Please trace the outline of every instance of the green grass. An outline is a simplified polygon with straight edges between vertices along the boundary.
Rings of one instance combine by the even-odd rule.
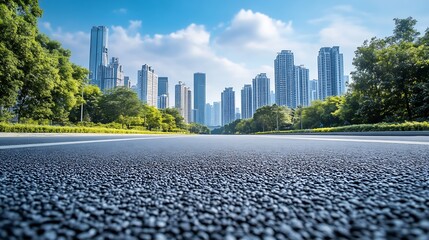
[[[121,129],[101,127],[95,127],[73,126],[54,126],[46,125],[24,124],[14,124],[4,123],[0,122],[0,132],[30,133],[100,133],[123,134],[178,134],[182,133],[182,134],[186,133],[185,131],[179,132],[164,132],[144,130],[139,130]]]
[[[407,122],[403,123],[388,123],[368,124],[364,124],[344,126],[338,127],[318,128],[312,129],[294,130],[278,131],[260,132],[255,134],[264,134],[287,133],[291,133],[289,134],[298,133],[318,133],[341,132],[361,132],[384,131],[425,131],[429,130],[429,122]]]

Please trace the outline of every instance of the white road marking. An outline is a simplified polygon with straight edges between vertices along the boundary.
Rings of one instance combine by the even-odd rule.
[[[90,143],[97,143],[110,142],[131,141],[140,140],[161,139],[167,139],[180,138],[185,136],[176,136],[174,137],[151,137],[133,138],[113,139],[92,140],[80,141],[61,142],[45,143],[24,144],[14,145],[8,145],[0,146],[0,150],[7,149],[32,148],[39,147],[57,146],[64,145],[66,145],[85,144]]]
[[[429,142],[409,141],[388,140],[381,140],[361,139],[352,139],[334,138],[330,138],[310,137],[299,137],[279,136],[263,136],[261,137],[272,138],[284,139],[293,140],[305,140],[326,141],[330,141],[351,142],[372,143],[382,143],[397,144],[418,145],[429,145]]]

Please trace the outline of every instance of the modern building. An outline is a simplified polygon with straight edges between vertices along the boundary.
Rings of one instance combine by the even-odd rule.
[[[221,112],[222,126],[223,126],[232,122],[235,120],[235,92],[234,92],[232,87],[228,87],[230,88],[225,88],[225,89],[221,94]]]
[[[213,111],[212,115],[213,121],[213,126],[221,126],[221,108],[221,102],[213,102]]]
[[[288,50],[283,50],[279,53],[274,61],[275,83],[276,104],[282,106],[287,106],[291,108],[296,108],[296,86],[294,76],[294,56],[292,51]]]
[[[252,98],[253,104],[252,102],[253,113],[255,113],[257,109],[263,106],[266,106],[270,104],[270,80],[266,75],[266,73],[259,73],[252,81]]]
[[[243,119],[247,119],[252,118],[254,113],[253,110],[252,90],[252,85],[248,84],[245,84],[241,91],[241,108],[242,114],[241,114]]]
[[[272,105],[276,103],[275,96],[274,90],[273,92],[271,89],[270,94],[270,105]]]
[[[168,77],[158,77],[158,108],[163,109],[168,108],[169,106],[168,99],[169,101],[168,84]],[[167,97],[167,101],[165,107],[163,104],[162,108],[159,104],[160,103],[159,98],[164,95],[168,96]]]
[[[323,100],[330,96],[337,96],[341,95],[345,93],[344,73],[343,64],[343,55],[340,51],[338,45],[333,47],[324,47],[320,49],[318,57],[318,99]]]
[[[191,91],[187,86],[186,88],[185,84],[180,81],[179,82],[179,83],[175,85],[175,107],[179,112],[184,119],[185,123],[190,123],[192,119],[191,120],[192,113],[191,98],[190,93],[191,95]]]
[[[204,73],[194,73],[194,101],[195,117],[194,122],[201,124],[204,124],[205,120],[205,116],[206,96],[206,74]]]
[[[118,58],[113,57],[110,62],[109,65],[105,66],[99,66],[99,72],[101,77],[100,82],[101,83],[99,87],[102,91],[106,91],[115,88],[119,86],[124,86],[124,75],[122,66],[119,62]]]
[[[169,95],[168,90],[168,77],[158,77],[158,96],[160,96],[166,94],[164,95]]]
[[[138,71],[138,79],[137,83],[138,91],[138,96],[139,98],[142,102],[148,104],[146,105],[157,107],[158,93],[158,77],[155,73],[154,69],[146,64],[142,65],[142,69]]]
[[[131,89],[131,81],[129,77],[130,76],[124,76],[124,87],[130,89]]]
[[[158,97],[158,101],[157,105],[159,109],[164,109],[168,108],[169,104],[168,105],[169,99],[168,95],[164,94],[163,94],[159,96]]]
[[[309,104],[311,105],[312,102],[318,99],[318,80],[316,79],[314,79],[309,81]]]
[[[104,66],[105,68],[108,64],[108,28],[104,26],[94,26],[91,30],[90,43],[89,66],[89,76],[90,84],[97,85],[101,90],[102,78],[102,69],[99,67]]]
[[[210,103],[206,103],[205,110],[205,123],[203,123],[207,126],[213,126],[213,119],[212,115],[213,111],[213,107]]]
[[[241,109],[237,108],[235,110],[235,120],[241,119],[241,115],[240,110]]]
[[[295,80],[297,84],[297,94],[296,92],[297,100],[297,106],[302,106],[304,107],[309,106],[310,102],[309,95],[309,69],[306,68],[302,65],[298,66],[295,66]]]

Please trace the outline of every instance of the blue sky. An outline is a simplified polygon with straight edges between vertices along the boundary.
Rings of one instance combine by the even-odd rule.
[[[296,65],[302,64],[310,68],[310,78],[317,78],[317,53],[320,47],[338,45],[344,54],[345,70],[347,76],[352,69],[353,51],[365,40],[374,36],[383,37],[392,33],[393,25],[393,18],[404,18],[411,16],[418,20],[417,28],[422,32],[429,26],[429,2],[421,0],[402,1],[396,0],[356,0],[344,1],[328,0],[324,1],[250,0],[219,0],[215,1],[189,0],[174,1],[168,0],[139,1],[135,0],[108,0],[102,1],[90,0],[39,0],[44,13],[39,22],[41,31],[62,43],[64,47],[72,50],[72,61],[87,68],[89,51],[89,33],[92,26],[103,25],[109,27],[109,57],[119,57],[127,75],[135,81],[138,68],[143,64],[152,65],[159,76],[168,76],[170,80],[170,93],[177,81],[183,81],[192,87],[192,77],[194,72],[207,72],[207,102],[219,101],[221,91],[226,87],[234,87],[238,105],[240,96],[239,90],[260,72],[266,72],[271,80],[272,90],[274,86],[273,60],[278,52],[285,48],[294,52]]]

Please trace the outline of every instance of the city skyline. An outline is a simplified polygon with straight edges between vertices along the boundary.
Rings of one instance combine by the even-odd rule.
[[[60,6],[53,0],[45,0],[40,3],[45,13],[39,22],[41,31],[61,43],[72,52],[72,61],[84,67],[88,67],[90,28],[95,25],[106,25],[109,29],[109,55],[118,57],[124,67],[124,74],[136,83],[136,72],[144,62],[154,67],[160,76],[168,76],[173,83],[183,81],[193,89],[192,74],[199,71],[206,73],[208,77],[207,88],[207,102],[219,101],[219,94],[227,85],[239,89],[259,72],[266,72],[269,78],[274,79],[273,56],[282,49],[291,49],[294,53],[296,63],[305,65],[310,71],[310,79],[317,79],[317,55],[320,47],[340,46],[344,55],[344,72],[347,76],[352,69],[351,63],[356,49],[365,40],[375,36],[381,37],[389,35],[394,24],[392,19],[412,16],[418,20],[417,28],[422,33],[429,24],[429,19],[425,16],[429,6],[423,1],[415,1],[411,4],[398,1],[369,1],[349,2],[345,5],[342,1],[306,2],[290,2],[276,1],[271,4],[261,1],[236,1],[230,4],[222,4],[218,2],[206,2],[203,7],[197,1],[176,2],[168,3],[168,9],[165,2],[125,2],[107,1],[102,4],[96,2],[64,1]],[[83,3],[87,8],[79,9],[82,18],[67,17]],[[155,21],[155,13],[161,11],[171,17]],[[240,106],[240,98],[236,98],[236,105]],[[274,90],[274,80],[270,87]],[[175,91],[170,84],[170,92]]]

